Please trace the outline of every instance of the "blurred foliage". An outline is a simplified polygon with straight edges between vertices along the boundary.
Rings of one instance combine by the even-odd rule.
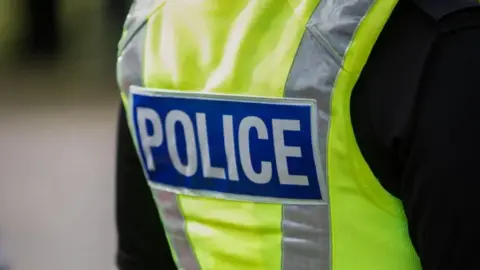
[[[0,0],[0,61],[4,60],[10,53],[15,45],[15,41],[17,41],[21,36],[21,31],[22,27],[21,23],[24,21],[20,17],[21,15],[19,7],[19,0]]]

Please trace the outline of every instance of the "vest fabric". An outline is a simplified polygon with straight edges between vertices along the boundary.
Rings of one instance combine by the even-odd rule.
[[[352,90],[382,29],[399,0],[292,0],[288,1],[268,0],[198,0],[192,1],[144,0],[135,2],[126,21],[124,33],[119,45],[117,75],[124,104],[129,111],[129,87],[134,86],[207,94],[212,93],[263,97],[315,99],[318,110],[318,137],[321,160],[321,176],[328,185],[327,203],[316,205],[301,205],[228,200],[205,196],[192,196],[179,189],[163,189],[151,185],[152,190],[178,269],[228,269],[304,270],[323,269],[346,270],[405,270],[422,269],[409,239],[406,220],[401,203],[382,188],[364,160],[356,143],[350,119],[350,98]]]

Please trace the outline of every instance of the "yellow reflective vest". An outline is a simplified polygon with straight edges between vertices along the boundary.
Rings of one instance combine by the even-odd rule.
[[[119,45],[117,76],[126,110],[131,111],[131,88],[140,86],[153,91],[189,92],[189,94],[206,96],[219,94],[230,96],[273,98],[295,98],[315,101],[318,121],[315,138],[318,142],[320,178],[326,185],[325,199],[318,204],[288,203],[279,199],[268,202],[232,199],[227,196],[216,196],[150,184],[178,269],[231,270],[404,270],[422,269],[408,235],[407,224],[401,203],[384,189],[373,175],[361,154],[354,135],[350,118],[350,95],[376,41],[398,0],[142,0],[137,0],[132,7],[125,24],[125,30]],[[133,131],[134,119],[129,119]],[[138,149],[140,139],[135,135]]]

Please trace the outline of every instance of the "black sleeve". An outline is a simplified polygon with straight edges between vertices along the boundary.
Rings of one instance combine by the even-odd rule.
[[[440,35],[435,43],[422,78],[412,130],[404,146],[405,151],[401,154],[405,165],[401,181],[400,198],[403,202],[408,220],[411,239],[422,261],[424,270],[465,270],[480,269],[480,218],[476,216],[480,211],[480,201],[476,201],[480,194],[480,38],[480,25],[451,30]],[[476,21],[480,16],[480,12],[476,12]]]
[[[163,269],[168,270],[176,268],[170,252],[169,246],[151,193],[144,176],[139,159],[135,150],[132,138],[130,134],[126,119],[125,112],[122,105],[120,113],[119,120],[117,145],[116,194],[116,217],[118,236],[117,264],[120,270],[154,270]]]
[[[480,269],[480,218],[476,216],[480,211],[480,168],[480,78],[480,8],[474,8],[451,13],[440,18],[439,13],[431,12],[431,7],[436,7],[436,2],[428,0],[400,1],[398,7],[382,33],[352,94],[351,115],[356,138],[363,155],[373,172],[385,189],[403,202],[408,222],[410,237],[420,259],[424,270],[467,270]],[[419,8],[414,2],[427,3],[431,5]],[[447,4],[448,0],[436,0]]]

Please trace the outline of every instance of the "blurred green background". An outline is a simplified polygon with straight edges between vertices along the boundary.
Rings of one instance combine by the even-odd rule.
[[[0,0],[0,252],[6,259],[12,270],[102,270],[115,269],[114,258],[116,240],[114,222],[114,166],[116,118],[119,102],[115,77],[116,45],[121,32],[122,20],[128,8],[128,1],[101,0],[58,1],[59,46],[50,47],[32,42],[32,33],[31,17],[39,15],[34,26],[37,35],[47,36],[53,28],[47,25],[42,28],[42,10],[36,9],[32,12],[27,12],[27,0]],[[47,39],[39,42],[50,43],[53,39]],[[38,3],[45,0],[30,0]]]

